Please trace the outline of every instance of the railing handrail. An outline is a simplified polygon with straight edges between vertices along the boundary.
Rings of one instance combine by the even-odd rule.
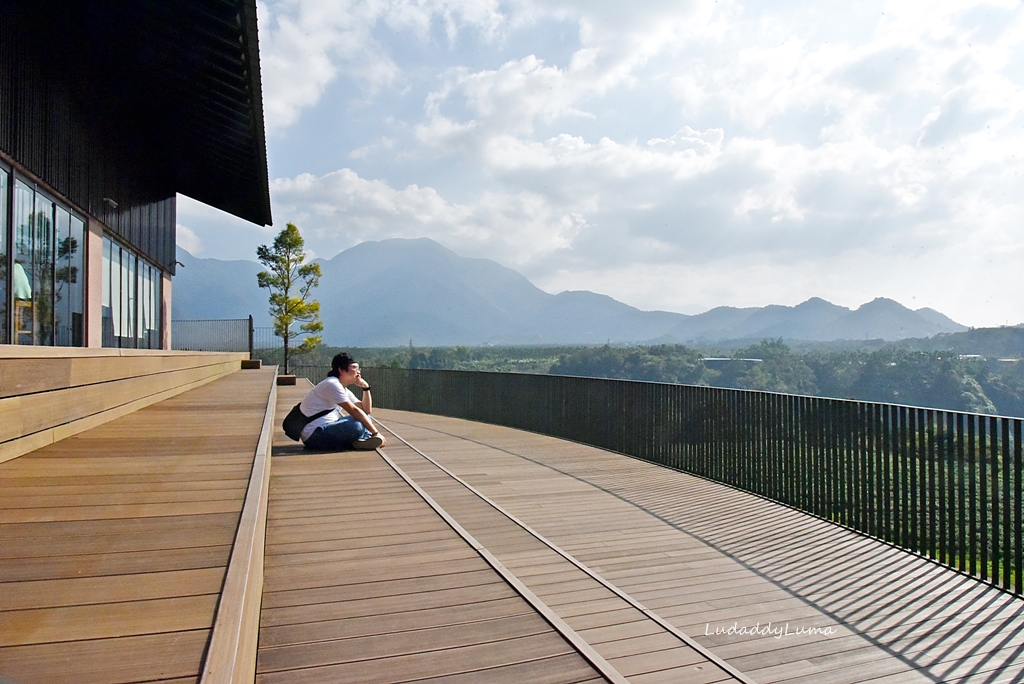
[[[215,322],[219,323],[226,322],[247,322],[250,318],[225,318],[223,319],[173,319],[171,323],[200,323]]]
[[[443,369],[403,368],[397,370],[420,371],[430,371],[441,370],[452,373],[512,375],[550,377],[561,377],[585,380],[596,380],[628,383],[705,388],[753,393],[758,394],[826,400],[851,404],[867,404],[907,408],[921,410],[932,410],[969,415],[1019,420],[1023,417],[1000,414],[977,413],[958,411],[930,406],[884,402],[818,395],[779,392],[768,390],[760,390],[741,388],[723,387],[715,385],[698,385],[660,381],[637,380],[622,378],[613,378],[564,374],[536,373],[517,371],[486,371],[470,369]],[[292,364],[297,368],[325,368],[324,375],[330,370],[330,365],[314,364]],[[363,366],[362,371],[382,368],[392,371],[392,367]]]
[[[172,319],[171,324],[172,348],[181,350],[198,351],[248,351],[250,360],[253,357],[253,318],[250,314],[247,318],[214,319]],[[230,339],[233,334],[236,339]],[[183,342],[182,337],[186,338]]]

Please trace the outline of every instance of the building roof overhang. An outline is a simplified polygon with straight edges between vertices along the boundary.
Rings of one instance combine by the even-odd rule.
[[[83,115],[111,146],[125,152],[150,173],[161,178],[166,191],[181,193],[259,225],[272,224],[262,98],[255,0],[114,0],[96,1],[39,0],[18,3],[23,25],[36,33],[39,57],[63,78]]]

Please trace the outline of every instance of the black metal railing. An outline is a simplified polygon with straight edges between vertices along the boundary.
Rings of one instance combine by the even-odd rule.
[[[373,385],[375,406],[469,419],[537,432],[604,448],[715,480],[786,504],[923,555],[1010,592],[1022,595],[1022,532],[1024,528],[1022,484],[1022,419],[963,413],[926,408],[718,388],[574,377],[480,372],[366,368],[363,375]]]
[[[261,350],[283,350],[283,338],[276,335],[272,326],[260,326],[254,328],[254,349]]]
[[[291,373],[297,376],[306,378],[315,385],[326,377],[328,373],[331,369],[330,365],[291,364],[290,369]]]
[[[283,373],[284,352],[283,339],[274,333],[274,328],[269,326],[259,326],[253,328],[253,358],[261,359],[265,365],[277,365],[281,367],[279,371]]]
[[[251,315],[247,318],[237,319],[177,320],[172,321],[172,348],[176,350],[197,351],[227,351],[248,352],[251,358],[253,354],[253,319]]]

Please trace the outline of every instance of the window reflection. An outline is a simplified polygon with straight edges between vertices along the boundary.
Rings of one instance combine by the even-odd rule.
[[[112,251],[113,243],[108,239],[104,237],[103,244],[102,286],[102,305],[101,309],[102,331],[102,347],[115,347],[114,341],[112,301],[113,297],[110,274],[112,266]]]
[[[0,168],[0,343],[5,343],[9,340],[8,325],[8,231],[7,221],[8,209],[9,175],[5,168]]]
[[[84,339],[83,284],[79,276],[83,269],[84,222],[71,214],[64,208],[56,207],[56,222],[57,252],[56,256],[54,308],[54,326],[57,346],[82,346]]]
[[[55,204],[40,194],[35,195],[35,211],[32,224],[33,231],[32,262],[34,305],[33,309],[34,317],[33,324],[35,332],[32,344],[50,346],[54,344],[54,223]]]
[[[14,259],[12,285],[14,308],[14,343],[32,345],[34,340],[34,326],[35,316],[32,287],[32,251],[34,215],[34,190],[21,181],[17,181],[15,185],[14,202]]]
[[[84,345],[85,288],[84,283],[85,262],[84,257],[85,223],[68,209],[40,192],[33,185],[17,179],[14,183],[13,231],[0,230],[0,260],[4,267],[0,274],[0,310],[2,322],[14,321],[9,334],[5,326],[0,327],[0,341],[24,345]],[[10,171],[0,170],[3,217],[7,217],[6,204]],[[13,261],[10,274],[6,272],[9,237],[13,238],[10,245]],[[14,307],[11,315],[7,316],[8,306]]]
[[[157,268],[128,249],[105,237],[103,251],[103,345],[107,347],[134,348],[160,348],[161,343],[160,324],[161,273]]]

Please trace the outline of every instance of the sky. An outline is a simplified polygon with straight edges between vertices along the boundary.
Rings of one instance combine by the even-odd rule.
[[[549,293],[585,288],[640,308],[693,314],[718,306],[794,305],[815,296],[852,308],[882,296],[912,308],[931,307],[970,327],[1024,322],[1024,2],[988,2],[800,2],[543,0],[282,0],[256,3],[274,227],[255,226],[179,195],[177,243],[199,257],[255,260],[255,250],[291,221],[300,227],[311,256],[328,258],[364,240],[430,237],[463,256],[489,258],[518,271]]]

